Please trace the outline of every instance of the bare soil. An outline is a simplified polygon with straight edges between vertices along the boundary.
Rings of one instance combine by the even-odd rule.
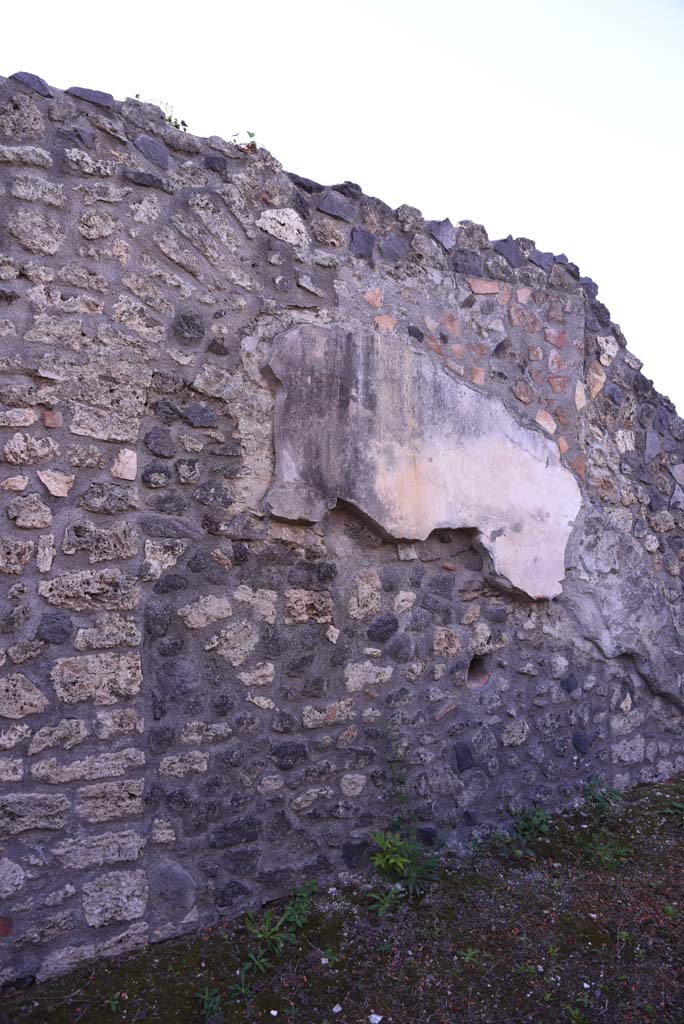
[[[259,970],[252,966],[245,975],[246,995],[234,992],[239,970],[256,946],[243,918],[188,937],[165,942],[120,959],[87,966],[68,975],[18,991],[7,988],[0,1003],[0,1021],[15,1024],[101,1024],[112,1022],[247,1024],[266,1021],[311,1024],[374,1024],[417,1024],[512,1024],[527,1022],[602,1022],[606,1024],[684,1024],[684,777],[639,788],[624,796],[616,810],[602,818],[588,808],[553,820],[547,833],[512,841],[501,837],[466,860],[444,855],[438,877],[423,897],[402,898],[396,910],[381,918],[369,905],[369,893],[388,887],[370,867],[353,885],[319,891],[296,938]]]

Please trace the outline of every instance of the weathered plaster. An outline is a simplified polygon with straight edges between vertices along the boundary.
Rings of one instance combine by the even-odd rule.
[[[276,462],[275,481],[266,498],[273,515],[317,523],[340,498],[356,507],[397,540],[425,540],[435,528],[475,528],[491,559],[493,575],[539,600],[560,594],[566,544],[581,504],[580,490],[571,472],[561,465],[557,444],[533,430],[522,428],[499,401],[474,391],[443,371],[418,345],[390,333],[357,332],[341,323],[329,328],[310,325],[293,328],[276,338],[269,365],[281,385],[275,407]]]

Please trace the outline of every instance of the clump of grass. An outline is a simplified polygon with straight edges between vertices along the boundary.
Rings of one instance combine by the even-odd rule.
[[[272,910],[267,910],[257,919],[252,913],[246,916],[245,925],[256,944],[247,950],[245,959],[237,971],[237,981],[229,988],[229,996],[234,1001],[250,1001],[252,997],[252,989],[248,979],[250,975],[262,975],[268,972],[287,947],[295,944],[297,940],[297,933],[306,925],[312,909],[313,897],[316,890],[316,883],[308,883],[296,892],[279,915]]]

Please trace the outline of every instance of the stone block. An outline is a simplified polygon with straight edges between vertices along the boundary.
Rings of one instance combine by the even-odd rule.
[[[117,921],[128,921],[141,917],[145,912],[149,896],[149,889],[145,872],[141,870],[117,871],[102,875],[83,886],[83,909],[87,924],[91,927],[99,928]]]

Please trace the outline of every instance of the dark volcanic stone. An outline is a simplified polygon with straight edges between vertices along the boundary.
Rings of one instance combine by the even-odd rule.
[[[184,646],[184,638],[181,636],[176,636],[163,639],[159,644],[157,649],[160,656],[163,657],[173,657],[180,653]]]
[[[188,586],[188,581],[186,577],[180,574],[174,573],[168,573],[160,578],[155,584],[152,591],[157,594],[163,594],[185,590]]]
[[[445,250],[450,251],[455,246],[457,237],[456,231],[450,220],[447,218],[441,221],[430,221],[427,223],[431,236],[442,245]]]
[[[452,602],[436,593],[429,592],[421,597],[421,605],[428,610],[437,616],[443,624],[447,624],[453,620],[454,610]]]
[[[498,254],[502,256],[510,263],[512,267],[517,268],[521,266],[523,261],[521,253],[518,245],[510,235],[505,239],[499,240],[494,243],[494,249]]]
[[[356,183],[349,181],[345,181],[345,182],[332,186],[333,190],[349,199],[356,200],[360,199],[363,195],[363,189]]]
[[[295,185],[303,191],[309,194],[321,193],[326,187],[314,181],[291,172],[287,172],[289,178]]]
[[[162,538],[186,538],[189,532],[187,524],[160,516],[151,514],[146,514],[139,518],[138,523],[147,536]]]
[[[116,514],[137,508],[137,502],[134,491],[128,485],[109,483],[91,483],[86,491],[79,500],[79,505],[89,511],[104,514]]]
[[[201,316],[197,313],[191,310],[185,310],[180,313],[174,322],[172,329],[173,334],[182,344],[189,345],[197,344],[204,338],[206,331],[205,325]]]
[[[124,177],[132,183],[142,187],[154,188],[171,194],[173,190],[169,184],[161,178],[156,175],[146,172],[139,171],[131,168],[124,169]]]
[[[229,163],[227,158],[221,154],[217,153],[210,153],[204,157],[204,164],[205,168],[218,174],[223,175],[227,173],[229,167]]]
[[[261,637],[261,647],[265,657],[269,659],[273,659],[278,657],[286,650],[288,645],[286,640],[276,627],[269,624],[264,627]]]
[[[286,734],[290,734],[297,731],[297,720],[291,713],[280,710],[275,712],[271,721],[270,726],[271,730],[277,733]]]
[[[351,656],[351,650],[347,645],[341,644],[337,644],[331,653],[330,658],[330,665],[333,667],[339,667],[345,665],[349,660]]]
[[[169,750],[173,744],[175,739],[175,731],[173,727],[169,726],[155,726],[148,731],[147,738],[148,746],[151,752],[156,754],[163,753]]]
[[[94,148],[97,142],[97,134],[90,126],[74,124],[68,128],[60,128],[55,133],[55,141],[66,148],[81,147],[88,149]]]
[[[309,651],[290,661],[286,666],[286,675],[291,678],[297,678],[302,676],[311,666],[314,660],[315,656],[314,652]]]
[[[350,223],[354,221],[356,214],[356,207],[339,193],[333,190],[327,193],[319,202],[317,206],[318,210],[335,218],[343,220]]]
[[[315,563],[300,561],[290,568],[287,577],[288,584],[293,587],[314,590],[326,589],[337,573],[337,566],[331,562],[323,562]]]
[[[187,566],[190,571],[194,573],[201,573],[206,571],[211,565],[208,554],[200,549],[197,549],[188,561]]]
[[[484,269],[483,257],[481,253],[476,251],[463,249],[458,249],[453,253],[452,265],[455,272],[469,276],[480,277],[483,275]]]
[[[303,743],[293,742],[284,742],[271,747],[270,757],[279,769],[289,771],[308,760],[308,755],[306,747]]]
[[[225,907],[229,906],[237,900],[246,897],[250,895],[250,890],[236,880],[233,880],[223,884],[217,889],[215,900],[217,906],[221,907]],[[220,1019],[216,1016],[215,1020]]]
[[[567,693],[571,693],[579,686],[579,682],[574,674],[569,674],[560,680],[560,687]]]
[[[155,601],[151,601],[146,605],[144,613],[145,625],[146,632],[149,636],[158,638],[164,636],[168,630],[174,610],[170,604]]]
[[[107,109],[113,109],[115,105],[114,97],[110,94],[101,91],[78,87],[71,87],[66,90],[67,94],[83,100],[103,107]]]
[[[389,613],[383,613],[372,620],[367,629],[367,635],[370,641],[383,643],[396,633],[399,628],[399,623],[396,615]]]
[[[424,338],[424,332],[420,330],[417,326],[411,325],[408,328],[408,332],[409,336],[413,338],[419,342],[423,342]]]
[[[420,608],[416,608],[411,614],[408,620],[406,628],[411,632],[416,633],[420,633],[429,628],[433,621],[433,616],[426,609]]]
[[[401,664],[405,664],[410,661],[413,653],[413,645],[409,635],[402,633],[393,637],[387,645],[386,650],[386,654],[393,660]]]
[[[169,163],[169,155],[166,149],[162,144],[146,135],[142,134],[135,139],[134,145],[148,160],[164,170],[168,169]]]
[[[439,594],[445,597],[450,597],[453,592],[455,581],[453,573],[442,572],[444,573],[434,573],[428,579],[426,585],[426,590]]]
[[[175,490],[169,490],[149,498],[147,502],[148,506],[160,512],[173,515],[180,515],[185,512],[188,506],[188,501],[185,496]]]
[[[69,615],[64,612],[58,611],[43,614],[38,625],[36,636],[38,639],[51,644],[61,644],[68,640],[73,631],[73,622]]]
[[[552,253],[542,252],[535,248],[532,251],[529,258],[531,262],[548,273],[551,271],[554,261],[554,257]]]
[[[362,228],[356,227],[352,229],[349,246],[351,252],[354,257],[369,259],[372,257],[375,240],[375,236],[370,232]]]
[[[210,428],[216,426],[218,418],[216,411],[205,403],[200,401],[191,403],[183,410],[182,415],[185,420],[192,426],[198,428]]]
[[[171,458],[176,454],[177,448],[173,437],[169,431],[159,427],[155,427],[144,436],[144,442],[147,448],[155,455],[162,458]]]
[[[207,482],[199,486],[193,493],[193,499],[203,506],[209,506],[216,505],[227,510],[233,503],[233,497],[231,492],[220,483],[216,482]]]
[[[51,88],[42,78],[27,72],[18,72],[11,75],[10,78],[31,89],[43,97],[50,98],[54,96],[54,92]]]
[[[590,299],[596,299],[598,292],[598,286],[590,277],[581,277],[580,281],[586,294],[588,295]]]
[[[604,396],[615,405],[619,407],[622,403],[624,395],[621,389],[616,385],[609,381],[607,381],[604,387],[603,392]]]
[[[454,744],[454,755],[459,772],[464,772],[474,767],[475,763],[471,748],[466,742],[458,742]]]
[[[575,732],[572,737],[572,742],[576,751],[582,755],[586,755],[589,751],[592,744],[592,740],[588,734],[583,732]]]
[[[170,483],[171,477],[171,471],[167,464],[157,461],[146,464],[141,473],[141,478],[144,485],[152,489],[165,487]]]
[[[257,819],[248,816],[229,824],[223,825],[212,833],[209,840],[209,847],[213,849],[222,848],[228,848],[256,841],[261,833],[262,825]]]
[[[156,417],[166,424],[169,425],[178,420],[181,415],[180,409],[173,403],[166,399],[161,399],[153,403],[152,407]]]
[[[379,243],[379,249],[381,257],[388,262],[397,263],[406,256],[406,241],[396,234],[392,234],[382,239]]]
[[[610,312],[604,304],[597,300],[591,301],[591,310],[601,326],[608,329],[612,324]]]
[[[326,695],[327,689],[327,683],[324,677],[320,676],[314,676],[304,681],[301,692],[302,698],[315,699],[321,699]]]

